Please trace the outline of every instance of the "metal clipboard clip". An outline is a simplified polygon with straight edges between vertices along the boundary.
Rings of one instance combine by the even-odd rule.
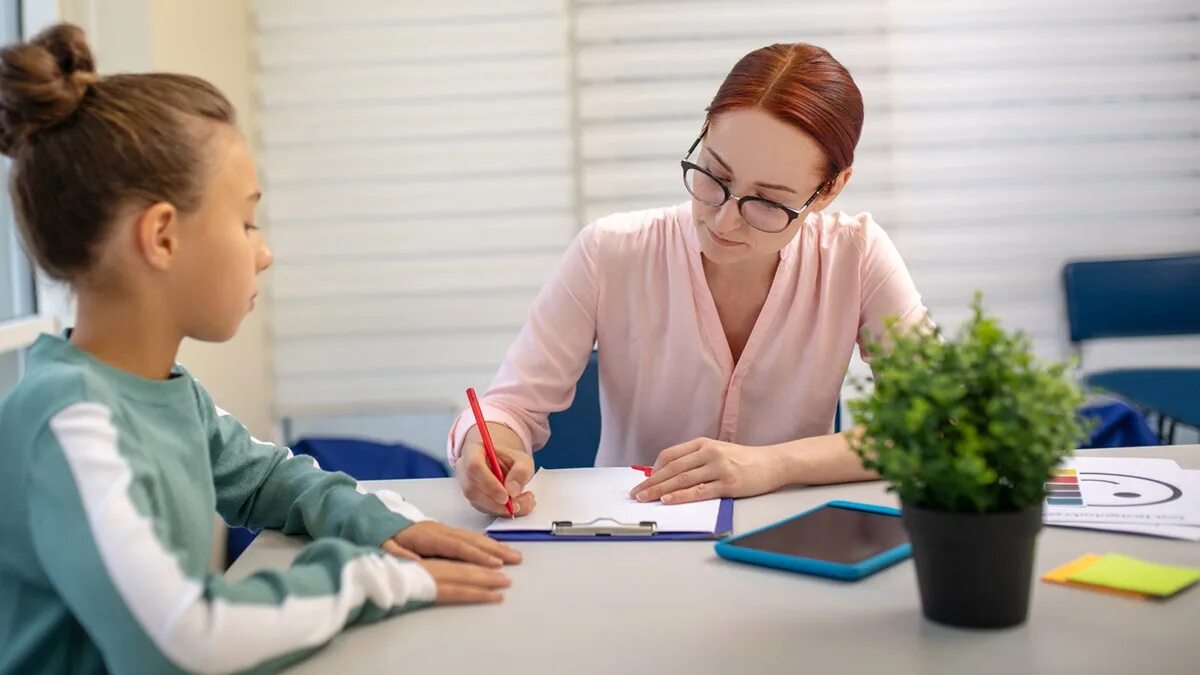
[[[639,536],[651,537],[657,533],[657,523],[653,521],[644,521],[637,523],[623,523],[610,518],[598,518],[591,521],[580,523],[574,523],[570,521],[553,521],[551,532],[553,536]]]

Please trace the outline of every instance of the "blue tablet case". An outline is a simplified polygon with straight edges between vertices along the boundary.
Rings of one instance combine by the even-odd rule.
[[[582,535],[558,534],[544,530],[514,530],[487,532],[488,536],[501,541],[661,541],[706,540],[718,539],[731,533],[733,524],[733,499],[723,498],[720,504],[716,521],[712,532],[656,532],[652,534],[626,534]]]
[[[737,546],[740,539],[774,527],[784,522],[803,517],[817,510],[828,507],[843,508],[899,517],[901,512],[895,508],[845,501],[831,501],[808,510],[798,515],[766,526],[745,534],[718,542],[715,546],[718,555],[729,560],[849,581],[858,580],[903,560],[911,556],[911,544],[906,543],[856,563],[847,564],[794,556]]]

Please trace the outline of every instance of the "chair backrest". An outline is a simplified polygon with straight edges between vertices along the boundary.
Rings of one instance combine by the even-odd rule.
[[[1144,337],[1200,334],[1200,253],[1157,258],[1071,262],[1063,267],[1063,278],[1071,342],[1076,343],[1099,338]]]
[[[345,472],[357,480],[377,480],[448,477],[450,473],[444,464],[428,454],[401,444],[387,444],[351,438],[305,438],[292,445],[293,453],[308,455],[314,458],[324,470]]]
[[[535,466],[550,468],[574,468],[594,466],[600,438],[601,420],[597,351],[593,351],[577,384],[574,399],[568,409],[549,415],[550,438],[543,448],[534,453]]]

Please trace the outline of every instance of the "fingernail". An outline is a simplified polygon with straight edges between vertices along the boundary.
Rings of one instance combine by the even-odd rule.
[[[649,496],[648,491],[644,491],[637,493],[636,498],[639,501],[643,502],[647,500]]]
[[[661,503],[668,504],[674,501],[672,495],[665,495],[660,498]]]
[[[521,509],[520,504],[519,502],[514,502],[513,505],[514,514],[520,513]]]

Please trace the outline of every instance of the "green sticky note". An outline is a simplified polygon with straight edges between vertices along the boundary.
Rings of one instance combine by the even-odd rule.
[[[1069,581],[1096,585],[1165,597],[1172,595],[1200,580],[1200,569],[1159,565],[1116,554],[1108,554],[1093,564],[1069,576]]]

